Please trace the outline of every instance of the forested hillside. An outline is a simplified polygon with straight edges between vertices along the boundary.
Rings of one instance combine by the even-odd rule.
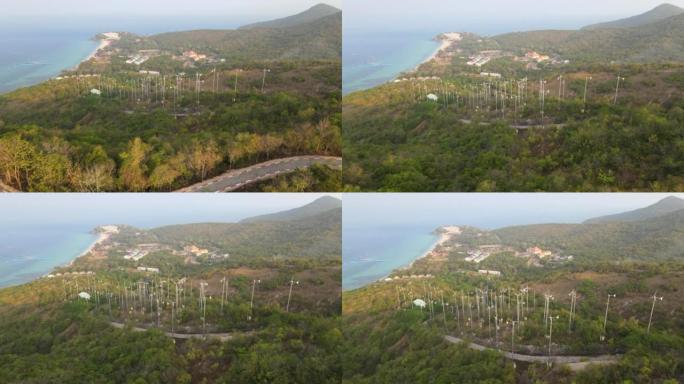
[[[150,36],[138,36],[124,32],[94,58],[52,80],[0,96],[0,181],[12,188],[24,191],[167,191],[177,190],[231,170],[278,158],[305,155],[340,156],[341,149],[341,12],[287,27],[179,32]],[[318,183],[325,183],[339,190],[341,184],[326,169],[310,173],[301,189],[315,189]]]
[[[122,225],[99,227],[96,232],[108,235],[83,256],[30,283],[0,290],[0,382],[5,383],[207,383],[339,383],[341,379],[340,353],[342,342],[340,319],[341,303],[341,219],[339,209],[331,209],[306,218],[256,224],[195,224],[157,228],[148,231]]]

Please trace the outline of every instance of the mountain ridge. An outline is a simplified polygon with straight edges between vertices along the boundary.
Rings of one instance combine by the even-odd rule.
[[[625,222],[645,220],[664,216],[684,209],[684,200],[673,196],[671,196],[661,200],[656,203],[646,207],[626,212],[598,217],[589,219],[583,222],[583,224],[594,224],[612,222]]]
[[[335,209],[340,209],[342,205],[342,200],[329,196],[323,196],[306,205],[292,209],[284,211],[247,218],[240,221],[239,223],[277,222],[284,221],[299,220],[316,216],[320,214],[328,212]]]
[[[582,30],[612,29],[615,28],[631,28],[638,27],[662,21],[671,17],[684,13],[684,9],[669,3],[664,3],[647,12],[627,18],[606,22],[589,25],[582,28]]]
[[[323,3],[320,3],[302,12],[294,15],[268,21],[252,23],[239,27],[238,30],[246,30],[259,28],[270,29],[275,29],[286,28],[308,23],[333,15],[343,12],[340,9]]]

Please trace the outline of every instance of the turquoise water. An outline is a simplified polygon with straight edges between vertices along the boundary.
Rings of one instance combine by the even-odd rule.
[[[439,238],[432,233],[436,228],[408,226],[396,227],[374,227],[352,228],[345,226],[343,233],[343,290],[349,290],[361,287],[386,276],[395,269],[407,266],[417,258],[433,247]]]
[[[113,15],[106,17],[89,17],[81,16],[64,19],[50,19],[34,18],[19,19],[5,18],[0,11],[0,93],[8,92],[19,88],[36,84],[58,75],[64,70],[75,67],[95,50],[100,43],[93,38],[99,33],[112,31],[131,32],[143,35],[173,31],[212,28],[217,29],[234,28],[240,25],[260,20],[256,17],[242,18],[233,15],[189,16],[169,16],[162,18],[151,18],[147,16]]]
[[[346,30],[343,42],[343,94],[359,90],[368,89],[393,79],[400,73],[416,67],[432,54],[439,46],[438,42],[433,40],[437,33],[430,32],[414,32],[374,33],[370,37],[368,32],[358,33]]]
[[[152,228],[169,225],[193,223],[219,223],[236,222],[248,217],[292,209],[309,203],[322,195],[318,194],[269,194],[258,196],[251,194],[194,194],[151,193],[143,194],[42,194],[33,193],[29,194],[0,194],[0,287],[19,284],[48,273],[58,266],[66,264],[83,253],[97,237],[92,232],[97,226],[111,224],[116,225],[123,224],[141,228]]]
[[[91,39],[95,35],[89,31],[50,31],[18,30],[10,31],[4,29],[0,31],[0,83],[0,93],[39,83],[57,75],[63,70],[76,67],[80,62],[94,51],[99,43]]]
[[[53,228],[8,228],[0,231],[0,287],[21,284],[47,273],[57,266],[66,264],[81,254],[96,240],[97,236],[84,227],[57,227]]]

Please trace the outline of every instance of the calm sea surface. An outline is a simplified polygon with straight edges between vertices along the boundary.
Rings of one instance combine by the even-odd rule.
[[[253,17],[243,20],[233,20],[229,17],[214,16],[210,17],[168,17],[153,18],[138,16],[114,16],[106,18],[85,18],[50,20],[37,19],[13,20],[4,19],[0,13],[0,93],[8,92],[19,88],[36,84],[58,75],[64,70],[74,68],[94,51],[99,44],[94,38],[99,33],[112,31],[131,32],[143,35],[172,31],[211,28],[220,29],[229,29],[254,21]]]

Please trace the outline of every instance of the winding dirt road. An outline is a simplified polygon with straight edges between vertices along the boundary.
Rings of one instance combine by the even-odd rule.
[[[482,351],[487,350],[492,350],[502,352],[506,358],[516,361],[532,363],[545,363],[549,362],[556,364],[568,365],[570,369],[575,371],[584,369],[590,364],[606,365],[616,363],[621,356],[617,355],[585,356],[577,356],[555,355],[548,356],[528,355],[503,351],[487,347],[479,344],[469,343],[468,347],[474,350]],[[443,338],[450,343],[458,344],[465,342],[462,339],[448,335]]]
[[[318,156],[299,156],[294,157],[272,160],[241,169],[232,170],[213,178],[197,184],[179,190],[176,192],[229,192],[257,182],[273,178],[279,175],[289,173],[299,169],[305,169],[315,165],[326,165],[332,168],[341,169],[342,165],[342,158],[338,157]]]
[[[185,334],[168,332],[164,332],[167,336],[176,339],[217,339],[223,342],[231,339],[235,336],[233,334],[225,333],[218,333],[196,334]],[[110,322],[110,324],[116,328],[122,329],[125,328],[125,324],[116,322]],[[136,332],[144,332],[148,330],[148,329],[140,327],[133,327],[132,330]]]

